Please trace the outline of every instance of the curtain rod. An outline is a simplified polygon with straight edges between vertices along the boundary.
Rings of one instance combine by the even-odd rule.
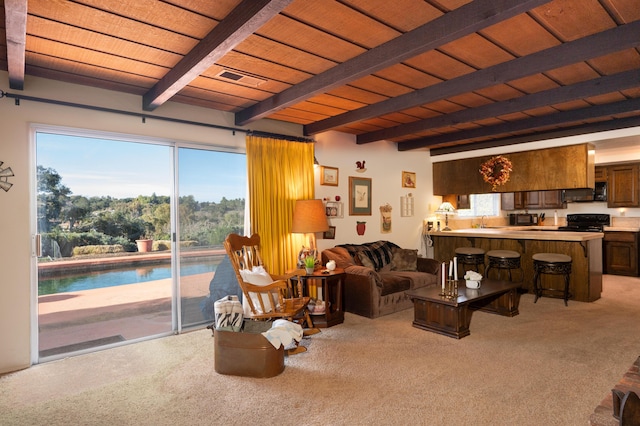
[[[175,123],[206,127],[229,131],[233,133],[240,132],[266,137],[270,137],[289,141],[308,142],[314,142],[313,140],[289,135],[258,131],[253,131],[245,129],[193,121],[167,117],[151,115],[128,111],[63,101],[29,96],[10,93],[0,90],[0,99],[5,97],[15,99],[15,106],[19,106],[21,100],[78,108],[137,117],[141,118],[143,123],[146,123],[146,119],[153,119]]]

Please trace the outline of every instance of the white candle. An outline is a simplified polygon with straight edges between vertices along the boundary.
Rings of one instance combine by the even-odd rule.
[[[453,275],[453,263],[451,260],[449,263],[449,275],[447,276],[452,277]]]
[[[457,261],[457,257],[454,257],[453,262],[454,260],[454,280],[458,280],[458,274]]]
[[[446,264],[443,262],[441,266],[441,280],[442,290],[444,293],[445,287],[445,282],[446,268]]]

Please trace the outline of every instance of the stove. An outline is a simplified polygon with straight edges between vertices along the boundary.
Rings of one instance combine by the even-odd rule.
[[[603,228],[610,225],[610,214],[567,214],[567,226],[562,226],[558,228],[558,231],[588,232],[603,232]]]

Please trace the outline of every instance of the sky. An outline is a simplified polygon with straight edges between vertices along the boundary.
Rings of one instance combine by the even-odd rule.
[[[54,169],[62,178],[62,183],[72,191],[72,195],[93,196],[110,196],[116,198],[136,197],[140,195],[170,195],[172,185],[171,180],[171,147],[167,146],[45,133],[38,132],[37,137],[37,165]],[[219,202],[222,197],[229,199],[246,198],[246,157],[242,154],[228,153],[189,148],[179,148],[179,186],[180,196],[193,195],[197,201]]]

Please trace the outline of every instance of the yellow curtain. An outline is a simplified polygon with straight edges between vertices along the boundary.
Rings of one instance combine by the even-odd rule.
[[[299,199],[314,199],[314,144],[307,142],[296,142],[253,135],[247,135],[246,147],[251,230],[248,234],[257,233],[261,236],[261,254],[268,271],[274,274],[282,274],[296,267],[296,259],[299,251],[304,243],[304,235],[290,233],[295,202]]]

